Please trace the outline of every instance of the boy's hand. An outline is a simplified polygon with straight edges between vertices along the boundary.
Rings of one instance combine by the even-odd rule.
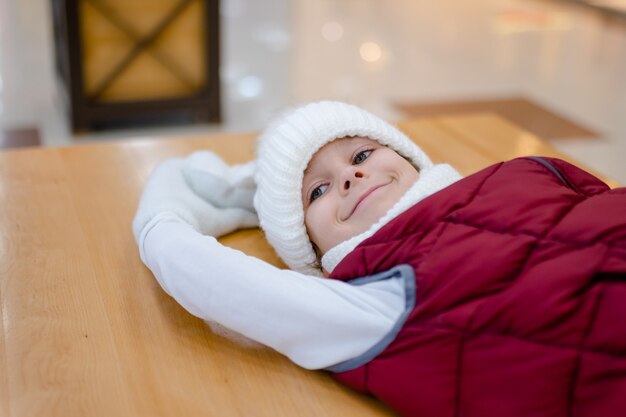
[[[179,158],[173,158],[160,163],[150,175],[140,200],[139,206],[133,222],[133,231],[137,242],[143,229],[151,219],[161,213],[171,213],[188,223],[201,233],[217,237],[224,235],[238,229],[258,226],[258,219],[255,213],[238,207],[218,208],[196,194],[185,180],[183,173],[184,160]]]
[[[216,207],[225,208],[240,208],[254,213],[253,199],[256,188],[254,180],[254,174],[256,167],[256,160],[243,164],[230,166],[214,153],[209,151],[199,151],[193,153],[184,160],[183,167],[183,174],[187,182],[195,193]]]

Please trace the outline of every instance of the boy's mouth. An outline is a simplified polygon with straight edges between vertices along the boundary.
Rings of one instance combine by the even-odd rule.
[[[353,207],[348,215],[344,220],[344,221],[349,219],[354,213],[358,208],[364,200],[365,200],[373,193],[379,189],[389,184],[390,183],[384,183],[386,184],[382,184],[374,186],[365,191],[358,199],[356,203]]]

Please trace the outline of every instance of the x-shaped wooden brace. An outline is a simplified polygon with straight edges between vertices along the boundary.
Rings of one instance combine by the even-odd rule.
[[[130,64],[139,54],[145,50],[162,65],[170,71],[181,83],[190,88],[195,88],[195,83],[177,63],[158,51],[156,48],[148,49],[164,31],[185,9],[193,0],[181,0],[172,9],[148,34],[142,36],[129,24],[102,0],[86,0],[114,25],[119,29],[134,42],[134,46],[128,53],[110,72],[98,85],[91,96],[92,99],[98,99],[110,85]]]

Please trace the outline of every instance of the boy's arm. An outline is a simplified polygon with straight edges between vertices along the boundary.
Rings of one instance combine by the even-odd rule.
[[[152,271],[164,290],[192,314],[206,320],[216,321],[228,328],[273,348],[282,353],[301,366],[311,369],[321,369],[354,358],[367,351],[389,333],[405,310],[404,284],[397,278],[359,286],[355,286],[338,281],[308,276],[292,271],[279,269],[263,261],[222,245],[213,237],[201,235],[174,214],[162,213],[151,220],[138,237],[142,258]]]

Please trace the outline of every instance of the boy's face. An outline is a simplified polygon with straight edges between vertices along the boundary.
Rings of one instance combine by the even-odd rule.
[[[414,166],[394,151],[372,140],[360,137],[338,139],[322,147],[313,157],[304,173],[302,195],[306,226],[309,236],[323,254],[338,244],[367,230],[393,206],[417,180],[418,173]]]

